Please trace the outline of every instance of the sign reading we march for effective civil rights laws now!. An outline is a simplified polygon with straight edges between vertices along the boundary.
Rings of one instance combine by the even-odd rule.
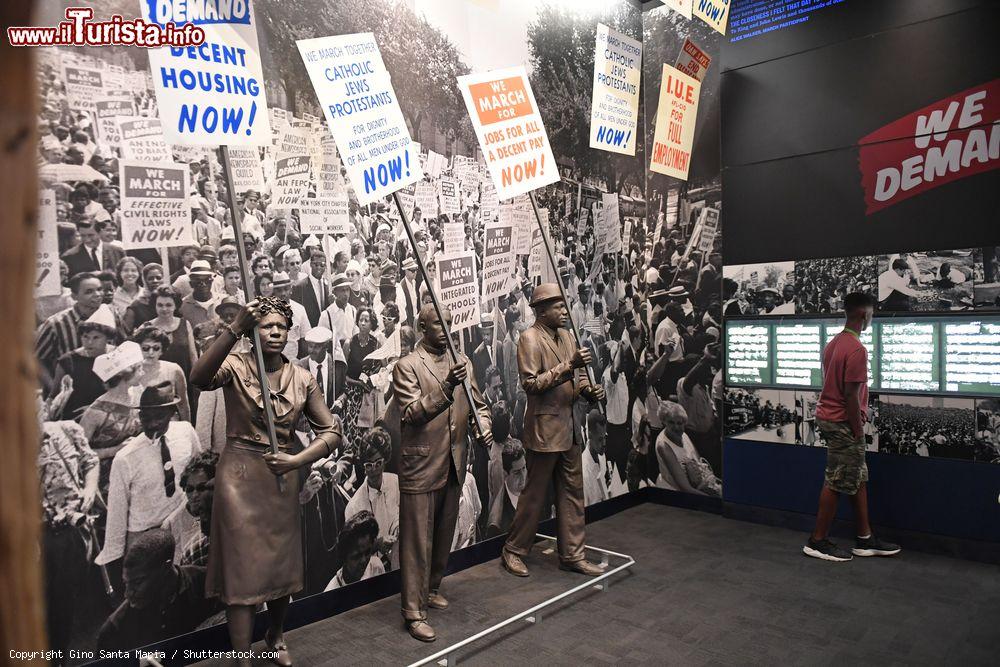
[[[691,157],[700,91],[700,82],[696,79],[664,63],[657,111],[653,146],[651,152],[650,170],[683,180],[687,180]]]
[[[423,179],[418,152],[414,148],[388,73],[372,32],[324,37],[297,41],[298,47],[359,203],[365,205]]]
[[[205,42],[201,45],[181,48],[163,47],[149,50],[150,67],[164,135],[169,143],[181,145],[271,145],[271,130],[267,110],[262,69],[251,0],[237,0],[217,3],[215,12],[195,13],[195,8],[204,4],[180,0],[139,0],[143,19],[163,25],[168,22],[181,23],[189,22],[205,30]]]
[[[508,199],[561,180],[524,66],[514,67],[458,77],[459,87],[462,93],[499,198]]]
[[[195,244],[188,197],[188,168],[184,165],[169,163],[150,164],[122,161],[120,167],[122,234],[123,247],[127,250],[135,249],[172,247]]]
[[[590,147],[628,155],[635,155],[635,139],[638,116],[642,50],[641,43],[603,24],[598,24],[596,40],[591,118]]]

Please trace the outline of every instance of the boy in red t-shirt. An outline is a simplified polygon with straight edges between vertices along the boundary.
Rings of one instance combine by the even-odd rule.
[[[891,556],[900,552],[899,546],[883,541],[873,535],[868,519],[867,492],[868,471],[865,460],[864,424],[867,416],[868,393],[867,380],[867,351],[858,338],[871,323],[874,303],[872,296],[861,293],[851,293],[845,299],[846,324],[844,330],[828,343],[823,353],[823,389],[816,408],[816,425],[827,445],[827,462],[815,528],[803,550],[806,555],[830,561],[849,561],[854,556]],[[856,546],[848,553],[829,540],[827,535],[835,515],[840,494],[851,495],[857,530]]]

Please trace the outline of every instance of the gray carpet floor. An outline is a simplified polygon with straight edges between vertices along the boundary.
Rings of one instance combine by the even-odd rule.
[[[994,566],[907,551],[894,558],[858,558],[848,563],[829,563],[802,556],[803,533],[725,519],[719,516],[647,503],[588,526],[588,543],[635,557],[633,569],[617,576],[607,591],[587,590],[549,609],[539,625],[520,622],[458,653],[458,662],[471,665],[893,665],[995,665],[1000,663],[1000,571]],[[521,580],[503,572],[495,560],[447,577],[442,591],[452,602],[450,610],[430,612],[439,639],[429,646],[412,640],[402,627],[395,596],[286,634],[297,665],[394,665],[410,663],[582,582],[580,575],[559,571],[555,554],[543,554],[536,548],[527,562],[533,576]]]

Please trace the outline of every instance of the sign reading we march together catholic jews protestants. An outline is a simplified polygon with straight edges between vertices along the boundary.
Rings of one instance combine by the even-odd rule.
[[[359,203],[364,205],[388,195],[423,179],[418,153],[414,147],[387,70],[372,32],[316,38],[296,42]]]
[[[635,138],[638,115],[642,51],[641,43],[603,24],[598,24],[596,40],[591,118],[590,147],[630,155],[635,155]]]

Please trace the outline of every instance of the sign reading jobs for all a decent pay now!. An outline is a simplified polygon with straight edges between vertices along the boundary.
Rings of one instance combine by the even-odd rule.
[[[635,139],[638,116],[642,50],[641,43],[603,24],[598,24],[596,40],[591,120],[590,147],[628,155],[635,155]]]
[[[662,76],[651,157],[650,170],[687,181],[690,164],[700,91],[700,81],[667,64],[663,64]]]
[[[418,153],[414,147],[388,73],[372,32],[300,40],[296,42],[359,203],[365,205],[423,179]]]
[[[523,66],[458,77],[458,82],[499,198],[509,199],[560,180],[558,169],[529,82],[526,70]]]
[[[120,165],[122,232],[123,247],[127,250],[135,249],[172,247],[195,244],[188,200],[188,168],[184,165],[169,163],[139,163],[122,161]]]
[[[163,47],[149,50],[150,67],[164,134],[170,144],[204,146],[231,145],[271,145],[271,130],[267,109],[262,68],[251,0],[243,0],[217,3],[218,11],[194,16],[194,6],[202,4],[181,0],[139,0],[143,19],[160,24],[190,22],[205,30],[205,42],[201,45],[181,48]]]

